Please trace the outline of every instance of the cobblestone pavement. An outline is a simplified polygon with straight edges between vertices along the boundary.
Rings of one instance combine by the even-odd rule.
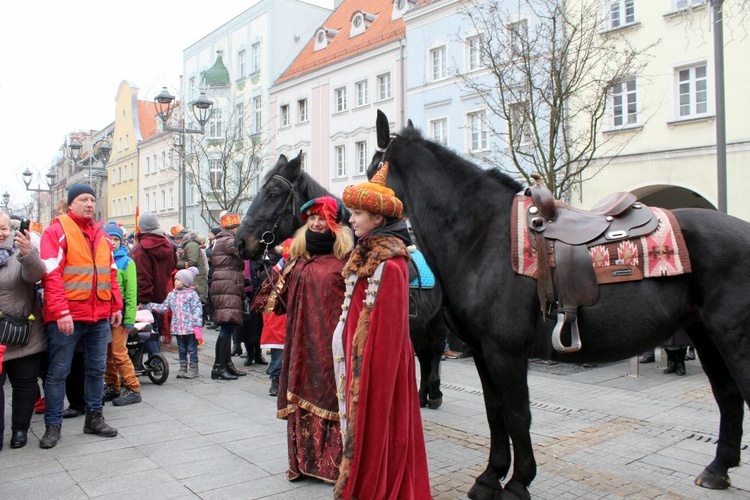
[[[142,376],[143,403],[125,407],[106,406],[105,417],[121,432],[117,438],[106,439],[81,433],[82,418],[64,420],[62,440],[56,448],[41,451],[37,443],[44,431],[43,415],[34,415],[28,446],[10,450],[7,427],[0,459],[0,498],[19,499],[64,498],[233,498],[306,499],[331,498],[331,486],[312,479],[291,483],[283,477],[287,465],[285,423],[275,418],[275,399],[267,395],[269,382],[262,366],[245,367],[250,375],[234,382],[212,381],[209,376],[216,332],[207,329],[206,344],[201,350],[201,379],[177,381],[174,345],[165,349],[173,372],[166,384],[158,387]],[[745,450],[741,466],[730,472],[734,485],[727,491],[712,491],[693,486],[693,478],[712,460],[718,428],[718,412],[707,381],[696,361],[690,361],[686,377],[662,374],[658,364],[643,365],[641,378],[628,377],[628,362],[592,367],[532,367],[529,378],[533,422],[531,432],[539,472],[530,489],[533,498],[550,499],[705,499],[750,498],[749,454]],[[444,405],[438,410],[422,409],[433,496],[437,499],[464,499],[476,476],[484,469],[488,456],[489,434],[480,384],[471,359],[447,360],[442,366]],[[9,425],[10,406],[5,407]]]

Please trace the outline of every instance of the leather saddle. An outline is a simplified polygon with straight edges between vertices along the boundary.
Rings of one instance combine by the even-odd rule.
[[[552,345],[558,352],[576,352],[582,348],[577,319],[577,307],[594,305],[598,302],[599,292],[596,274],[589,253],[589,248],[596,245],[647,235],[657,228],[659,221],[652,211],[642,204],[630,193],[615,193],[603,199],[589,211],[574,208],[554,198],[539,176],[532,176],[536,182],[524,193],[533,199],[526,213],[530,239],[537,252],[537,271],[538,293],[542,310],[546,314],[552,314],[556,309],[557,321],[552,334]],[[561,339],[565,325],[570,325],[571,344],[566,346]]]

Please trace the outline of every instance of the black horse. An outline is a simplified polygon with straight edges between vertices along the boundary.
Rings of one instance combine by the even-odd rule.
[[[529,498],[528,488],[537,472],[529,431],[531,420],[527,379],[528,356],[535,336],[535,327],[541,313],[535,280],[515,273],[511,265],[511,202],[523,186],[498,170],[483,170],[445,147],[425,138],[411,124],[391,137],[387,117],[378,110],[377,125],[378,147],[385,152],[376,154],[368,170],[374,171],[385,162],[390,166],[386,184],[400,197],[422,244],[425,257],[443,286],[447,308],[462,338],[471,345],[482,385],[491,435],[489,462],[468,493],[472,499]],[[558,355],[559,359],[571,362],[605,362],[628,358],[658,346],[682,325],[693,341],[721,412],[719,436],[715,458],[696,479],[696,485],[722,490],[730,485],[728,469],[739,465],[744,405],[750,397],[750,224],[719,212],[701,209],[680,209],[672,211],[683,231],[693,267],[691,274],[600,286],[600,299],[595,305],[580,308],[578,316],[583,347],[579,352]],[[513,463],[513,472],[503,489],[502,483]]]
[[[299,214],[302,204],[311,199],[330,194],[311,177],[301,169],[301,156],[289,160],[282,154],[276,164],[267,174],[263,186],[251,204],[237,233],[235,243],[238,253],[242,258],[253,260],[260,258],[267,246],[275,245],[292,236],[302,224]],[[433,288],[410,288],[411,311],[410,318],[410,335],[420,366],[421,378],[419,392],[420,406],[436,409],[442,404],[442,394],[440,387],[439,365],[444,348],[446,337],[449,331],[443,314],[441,289],[437,285]]]

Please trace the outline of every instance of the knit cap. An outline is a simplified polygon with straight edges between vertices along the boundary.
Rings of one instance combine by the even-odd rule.
[[[196,267],[189,267],[191,268],[181,270],[176,273],[175,278],[181,281],[186,287],[190,287],[193,285],[195,276],[200,272]]]
[[[109,222],[105,227],[105,232],[112,237],[116,237],[122,242],[124,238],[124,234],[122,228],[118,224],[114,222]]]
[[[96,198],[96,194],[93,188],[86,184],[78,183],[71,186],[68,191],[68,195],[67,200],[69,206],[75,199],[82,194],[90,194]]]
[[[145,212],[138,218],[138,223],[139,229],[143,232],[151,232],[156,231],[160,229],[158,220],[156,215],[152,212]]]

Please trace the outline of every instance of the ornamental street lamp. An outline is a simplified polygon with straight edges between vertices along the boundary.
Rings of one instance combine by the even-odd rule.
[[[50,170],[44,177],[48,188],[42,188],[40,181],[41,176],[37,178],[37,188],[31,188],[30,185],[32,181],[33,174],[28,167],[27,167],[22,174],[23,180],[27,191],[33,192],[37,192],[37,208],[35,220],[41,223],[41,193],[45,192],[47,193],[51,193],[53,185],[55,181],[55,176]],[[5,201],[5,195],[3,197]]]
[[[109,160],[111,152],[111,145],[106,141],[102,139],[95,141],[88,140],[88,174],[89,182],[91,182],[93,165],[94,160],[101,162],[103,168],[105,168]],[[68,146],[69,157],[72,159],[74,164],[78,164],[81,157],[83,146],[78,140],[74,139]],[[100,144],[96,152],[93,152],[93,148],[96,144]]]
[[[8,207],[10,198],[10,194],[6,190],[3,194],[2,196],[4,208],[4,210],[7,214],[8,210]]]
[[[173,127],[168,124],[171,114],[174,109],[175,96],[171,95],[165,86],[161,91],[154,99],[157,114],[162,121],[164,130],[175,132],[180,134],[180,164],[179,168],[180,184],[180,201],[181,223],[183,227],[187,227],[187,218],[186,214],[187,206],[187,196],[185,154],[185,134],[204,134],[206,125],[210,118],[212,113],[213,101],[207,98],[205,92],[201,92],[198,99],[190,103],[196,120],[200,126],[200,129],[193,129],[186,127]]]

